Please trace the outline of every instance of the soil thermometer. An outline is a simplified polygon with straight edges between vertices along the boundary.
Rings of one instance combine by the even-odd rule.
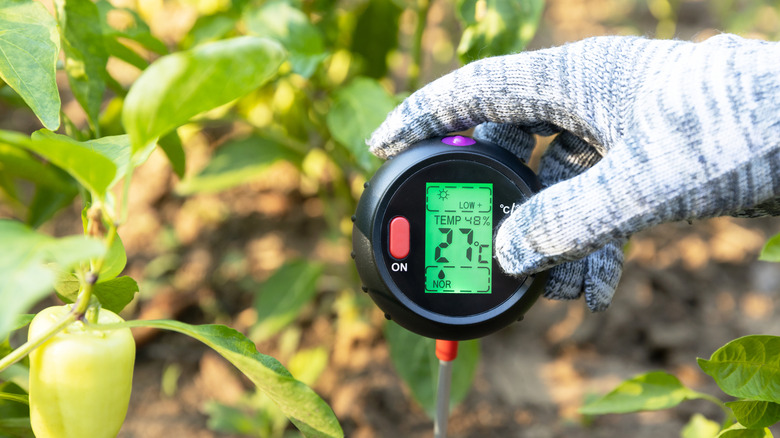
[[[522,203],[541,188],[535,174],[510,152],[494,144],[462,136],[447,136],[422,141],[387,161],[366,184],[353,219],[353,256],[365,291],[390,319],[412,332],[442,341],[455,341],[479,338],[499,330],[520,319],[541,294],[546,279],[544,274],[518,277],[506,274],[498,265],[494,255],[494,237],[499,224]],[[454,353],[440,358],[439,412],[446,413],[449,397],[449,380],[443,384],[440,376],[447,377]],[[443,421],[437,421],[438,438],[446,436],[446,415]]]

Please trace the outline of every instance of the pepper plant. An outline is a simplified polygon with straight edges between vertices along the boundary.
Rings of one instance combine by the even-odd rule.
[[[428,0],[339,1],[233,0],[201,12],[189,31],[180,40],[161,42],[143,19],[144,12],[114,5],[106,0],[53,0],[53,12],[35,0],[0,0],[0,101],[29,110],[42,128],[30,131],[0,130],[0,189],[9,217],[0,220],[0,273],[5,278],[0,291],[0,435],[21,436],[56,437],[115,435],[125,416],[134,354],[128,331],[131,327],[151,327],[178,332],[203,342],[234,365],[306,436],[343,436],[343,432],[329,405],[273,358],[257,351],[253,339],[223,325],[191,325],[172,320],[124,321],[117,316],[140,289],[136,279],[121,275],[128,260],[118,230],[134,219],[128,204],[134,172],[159,146],[181,180],[176,190],[180,196],[222,190],[244,183],[276,161],[289,161],[306,173],[317,160],[339,170],[337,177],[319,192],[330,208],[324,214],[334,234],[346,237],[341,224],[355,207],[354,187],[380,164],[367,151],[363,141],[405,93],[419,85],[424,54],[423,38],[431,5]],[[498,1],[459,0],[450,4],[464,30],[457,52],[463,60],[520,50],[530,39],[541,14],[542,0]],[[262,318],[251,334],[267,338],[295,320],[295,313],[311,298],[322,268],[309,260],[285,265],[269,281],[256,303]],[[176,130],[184,125],[198,127],[209,123],[241,128],[197,174],[186,174],[186,147]],[[81,206],[83,234],[56,238],[38,230],[61,210],[76,203]],[[83,111],[85,123],[75,123],[63,111],[58,76]],[[131,84],[121,83],[107,66],[112,59],[140,73]],[[65,303],[31,315],[26,313],[53,292]],[[8,337],[29,324],[28,339],[20,344]],[[412,18],[414,30],[405,37],[400,25],[403,16]],[[357,283],[354,274],[344,282],[352,289]],[[474,364],[479,348],[468,348]],[[393,66],[392,57],[408,59]],[[111,19],[121,15],[121,26]],[[77,381],[79,390],[66,386]],[[92,354],[111,350],[117,354]],[[91,367],[72,367],[73,362]]]
[[[769,438],[773,436],[768,427],[780,422],[780,336],[764,335],[750,335],[731,341],[713,353],[709,359],[698,358],[699,367],[728,395],[736,399],[725,403],[718,398],[686,387],[674,376],[662,371],[656,371],[636,376],[623,382],[610,393],[586,403],[579,411],[586,415],[601,415],[670,409],[687,400],[703,399],[716,404],[724,414],[723,420],[719,423],[700,414],[694,414],[681,432],[681,438]],[[759,260],[770,262],[780,262],[780,233],[769,239],[759,255]]]
[[[588,403],[580,409],[581,414],[596,415],[658,410],[672,408],[687,400],[703,399],[714,403],[723,411],[724,417],[720,423],[696,413],[680,433],[683,438],[769,438],[773,436],[769,428],[780,420],[780,336],[752,335],[731,341],[713,353],[710,359],[698,359],[698,364],[703,371],[714,379],[718,386],[728,395],[734,397],[733,401],[723,402],[719,398],[687,388],[674,376],[662,371],[656,371],[634,377],[622,383],[608,394]]]

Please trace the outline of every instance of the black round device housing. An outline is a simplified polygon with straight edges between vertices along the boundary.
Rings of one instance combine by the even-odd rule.
[[[462,340],[478,338],[494,332],[520,319],[541,294],[546,278],[545,273],[519,277],[505,274],[494,257],[494,235],[501,221],[540,188],[536,175],[515,156],[497,145],[461,136],[449,136],[422,141],[387,161],[366,184],[353,219],[353,255],[364,289],[388,317],[412,332],[435,339]]]

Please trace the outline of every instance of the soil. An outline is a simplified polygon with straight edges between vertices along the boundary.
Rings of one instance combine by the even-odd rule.
[[[766,238],[780,231],[780,219],[718,219],[697,222],[666,224],[633,236],[628,247],[624,273],[612,306],[604,313],[590,314],[581,300],[569,302],[538,301],[523,321],[482,340],[482,358],[472,390],[452,414],[448,430],[453,437],[674,437],[696,411],[720,422],[720,409],[708,402],[689,400],[676,409],[649,413],[584,418],[576,412],[586,398],[605,393],[627,377],[654,370],[664,370],[678,376],[688,387],[726,399],[710,379],[697,368],[696,357],[705,357],[730,340],[747,334],[780,334],[780,266],[755,260]],[[432,422],[414,401],[393,368],[381,332],[382,314],[359,299],[359,317],[345,318],[341,303],[345,296],[359,295],[346,239],[329,237],[318,200],[300,192],[293,170],[281,165],[259,181],[218,195],[198,195],[182,200],[171,193],[174,182],[163,156],[157,153],[140,171],[133,208],[138,219],[127,224],[121,234],[130,256],[127,273],[142,280],[142,292],[128,316],[144,318],[169,317],[193,323],[220,322],[247,332],[253,321],[252,292],[286,259],[302,255],[329,261],[316,301],[302,312],[296,323],[302,349],[321,345],[329,351],[329,364],[313,387],[332,406],[348,437],[432,437]],[[130,411],[120,438],[191,437],[234,437],[209,430],[206,406],[212,400],[235,405],[252,387],[232,366],[195,341],[181,335],[148,331],[136,333],[139,343],[136,377]],[[258,344],[259,350],[285,361],[289,356],[278,337]]]

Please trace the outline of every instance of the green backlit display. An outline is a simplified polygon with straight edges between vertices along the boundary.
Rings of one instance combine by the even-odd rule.
[[[493,233],[492,220],[493,184],[453,183],[426,183],[425,242],[425,293],[491,293],[492,243]]]

